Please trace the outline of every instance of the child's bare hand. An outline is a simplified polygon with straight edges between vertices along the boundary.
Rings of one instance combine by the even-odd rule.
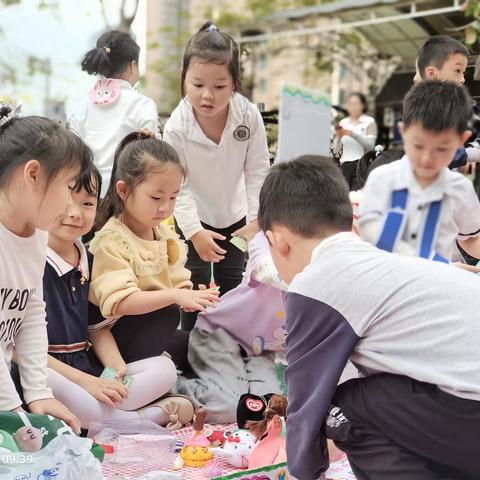
[[[226,254],[226,250],[222,249],[214,240],[225,240],[226,237],[214,231],[203,229],[191,237],[191,240],[198,254],[203,261],[208,262],[218,262],[224,259],[224,255]]]
[[[115,407],[128,397],[128,390],[120,381],[116,380],[100,378],[90,375],[87,376],[90,378],[85,378],[85,381],[81,385],[88,393],[98,400],[112,407]]]
[[[175,296],[177,304],[186,312],[205,311],[206,307],[215,307],[219,300],[219,292],[215,289],[201,289],[197,290],[179,289]]]
[[[66,407],[59,401],[53,398],[38,400],[30,403],[29,408],[30,412],[39,414],[50,415],[63,421],[73,429],[78,435],[80,432],[80,426],[81,428],[80,420]]]
[[[247,241],[248,242],[260,231],[260,227],[258,221],[259,220],[254,220],[243,227],[239,229],[232,234],[232,236],[240,236],[244,237]]]
[[[453,264],[455,267],[460,268],[473,273],[478,273],[480,272],[480,268],[470,265],[459,262],[454,262]]]
[[[122,363],[109,365],[112,368],[117,372],[116,379],[120,380],[121,379],[126,375],[128,371],[128,367],[126,363],[122,360]]]

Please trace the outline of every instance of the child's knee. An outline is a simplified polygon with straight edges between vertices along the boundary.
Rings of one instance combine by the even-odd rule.
[[[152,383],[156,385],[161,385],[168,389],[169,389],[176,383],[177,377],[177,372],[176,367],[172,360],[168,357],[163,355],[162,356],[154,357],[150,359],[152,362],[151,368],[152,374]]]

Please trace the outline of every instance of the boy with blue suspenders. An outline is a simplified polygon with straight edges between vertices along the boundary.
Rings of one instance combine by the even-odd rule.
[[[470,181],[458,173],[451,171],[447,168],[455,152],[471,134],[467,127],[471,114],[471,99],[463,87],[450,82],[427,81],[417,84],[409,91],[404,100],[403,122],[400,126],[406,154],[401,160],[375,169],[368,178],[360,208],[360,233],[363,239],[386,251],[396,252],[448,263],[452,260],[456,239],[465,251],[479,259],[480,252],[480,204]]]

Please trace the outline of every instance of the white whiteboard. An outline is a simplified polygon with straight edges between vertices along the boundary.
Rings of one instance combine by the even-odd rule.
[[[289,161],[301,155],[309,154],[330,156],[330,140],[332,119],[331,110],[331,100],[324,94],[307,88],[284,85],[282,89],[279,116],[278,144],[276,162]]]

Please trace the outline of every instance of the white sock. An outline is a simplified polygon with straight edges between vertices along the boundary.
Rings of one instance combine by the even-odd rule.
[[[161,426],[165,426],[168,422],[169,418],[168,414],[160,407],[156,406],[146,407],[142,412],[142,416],[144,416],[155,423]]]

